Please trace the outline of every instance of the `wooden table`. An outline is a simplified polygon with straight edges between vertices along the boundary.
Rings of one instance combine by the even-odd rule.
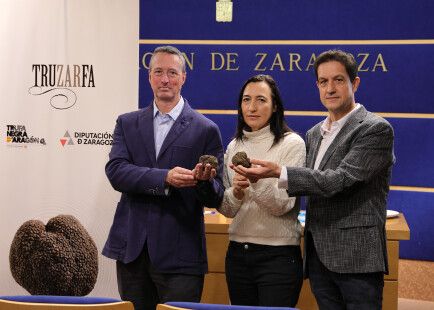
[[[229,240],[227,231],[231,220],[218,213],[205,215],[205,221],[207,244],[207,248],[209,271],[205,278],[204,289],[201,302],[206,303],[212,303],[229,304],[229,299],[225,277],[225,256]],[[386,224],[387,246],[389,266],[389,275],[385,276],[385,284],[383,294],[383,309],[388,310],[396,310],[398,298],[398,284],[399,240],[410,240],[410,230],[402,213],[398,217],[387,219]],[[316,302],[311,292],[308,279],[304,281],[297,308],[301,310],[313,310],[318,309]]]

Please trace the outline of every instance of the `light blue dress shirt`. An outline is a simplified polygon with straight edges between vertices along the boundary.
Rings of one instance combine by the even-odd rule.
[[[153,111],[154,119],[153,117],[154,136],[156,155],[157,159],[162,145],[168,133],[178,117],[181,113],[183,109],[184,105],[184,101],[182,97],[171,111],[165,114],[159,111],[159,110],[154,100],[153,106],[154,110]]]

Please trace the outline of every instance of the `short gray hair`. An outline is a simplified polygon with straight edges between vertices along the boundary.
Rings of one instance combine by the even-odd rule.
[[[151,57],[149,64],[149,70],[151,70],[153,60],[156,54],[160,53],[164,53],[168,54],[177,55],[181,61],[182,72],[186,72],[186,62],[183,55],[176,47],[167,45],[169,46],[160,46],[155,48]]]

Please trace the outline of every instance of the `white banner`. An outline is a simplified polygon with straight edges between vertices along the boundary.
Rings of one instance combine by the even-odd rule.
[[[118,114],[137,109],[138,93],[138,71],[139,5],[138,0],[78,0],[70,1],[48,0],[1,0],[0,5],[0,186],[1,207],[0,228],[0,295],[27,294],[14,280],[9,269],[9,249],[16,230],[27,220],[38,219],[46,223],[48,219],[60,214],[74,215],[88,231],[96,243],[100,254],[110,228],[119,194],[112,189],[104,173],[116,118]],[[118,297],[114,262],[99,254],[99,273],[96,285],[90,296]]]

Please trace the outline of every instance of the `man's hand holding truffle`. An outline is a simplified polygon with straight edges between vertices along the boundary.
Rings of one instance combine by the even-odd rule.
[[[256,182],[260,179],[267,178],[279,178],[281,171],[282,167],[275,163],[261,160],[251,159],[252,168],[246,168],[240,165],[232,165],[231,167],[235,172],[244,176],[252,182]]]
[[[168,171],[166,178],[166,184],[177,188],[186,187],[191,187],[196,185],[197,183],[196,178],[195,180],[194,172],[191,170],[180,167],[176,167]]]
[[[216,171],[216,170],[218,166],[218,161],[216,157],[211,155],[204,155],[199,158],[199,162],[196,166],[193,171],[195,179],[201,181],[206,181],[211,179],[215,177],[217,172]]]

